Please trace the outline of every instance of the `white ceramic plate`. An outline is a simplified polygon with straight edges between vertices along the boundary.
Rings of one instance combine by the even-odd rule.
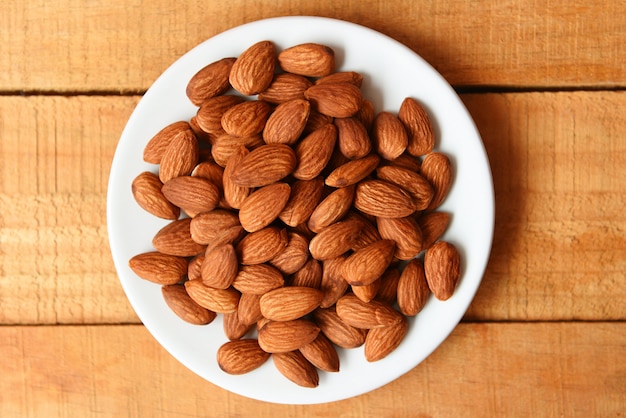
[[[237,394],[264,401],[287,404],[313,404],[339,400],[362,394],[387,384],[414,368],[436,349],[456,326],[470,304],[481,281],[491,248],[494,220],[494,198],[491,174],[485,150],[471,117],[454,91],[434,69],[411,50],[394,40],[368,28],[338,20],[315,17],[281,17],[254,22],[228,30],[202,43],[180,58],[158,78],[139,103],[129,120],[119,142],[110,172],[107,207],[108,232],[113,257],[123,288],[138,316],[157,341],[181,363],[208,381]],[[279,50],[305,41],[327,44],[336,51],[338,69],[359,71],[364,75],[363,91],[365,96],[373,101],[377,110],[397,111],[403,99],[409,95],[424,103],[433,120],[437,137],[436,148],[450,156],[455,168],[455,180],[451,191],[441,209],[452,213],[452,221],[444,238],[457,245],[462,255],[462,278],[454,296],[444,303],[431,298],[422,312],[412,319],[407,337],[397,350],[381,361],[369,363],[364,359],[363,348],[340,351],[341,371],[337,373],[320,372],[320,384],[315,390],[299,387],[279,374],[270,360],[257,370],[243,376],[232,376],[220,371],[216,361],[216,351],[225,340],[220,317],[208,326],[191,326],[174,315],[164,303],[159,286],[140,279],[128,268],[128,260],[136,254],[152,250],[151,239],[166,222],[146,213],[135,203],[131,191],[131,182],[143,170],[157,171],[157,167],[144,163],[142,159],[143,148],[149,139],[168,123],[189,119],[197,110],[185,96],[186,84],[193,74],[208,63],[227,56],[236,56],[253,43],[266,39],[274,42]]]

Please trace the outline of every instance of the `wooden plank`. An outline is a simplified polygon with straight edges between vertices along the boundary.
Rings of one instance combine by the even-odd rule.
[[[290,0],[262,0],[249,7],[243,2],[208,2],[204,1],[172,2],[168,0],[145,2],[78,2],[74,0],[51,2],[28,2],[9,0],[0,4],[0,91],[143,91],[177,58],[205,39],[237,25],[264,18],[288,15],[314,15],[338,18],[370,27],[398,40],[420,54],[456,86],[622,86],[626,85],[626,69],[624,65],[626,28],[623,22],[626,5],[622,0],[591,2],[581,0],[470,2],[464,0],[379,2],[372,0],[349,2]]]
[[[255,401],[233,394],[201,379],[176,361],[158,345],[142,326],[86,326],[0,327],[0,364],[4,372],[0,384],[0,415],[26,417],[108,417],[129,416],[134,417],[199,416],[256,416],[260,417],[295,416],[335,416],[348,410],[353,417],[455,416],[462,417],[489,416],[587,416],[618,417],[626,407],[626,369],[623,359],[626,354],[626,328],[623,323],[503,323],[497,324],[461,324],[439,348],[421,364],[397,380],[373,392],[335,403],[307,406],[278,405]]]
[[[496,192],[496,226],[493,250],[483,283],[466,317],[472,320],[626,320],[626,233],[625,199],[626,180],[626,117],[620,110],[626,106],[626,93],[580,92],[574,93],[501,94],[471,95],[462,96],[477,122],[491,160]],[[106,234],[105,204],[108,170],[121,130],[139,97],[0,97],[0,258],[0,324],[111,323],[138,322],[121,289],[110,256]]]

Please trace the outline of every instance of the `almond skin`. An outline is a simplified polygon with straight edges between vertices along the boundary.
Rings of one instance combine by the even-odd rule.
[[[325,260],[335,258],[350,250],[353,242],[359,236],[359,222],[356,220],[340,221],[324,228],[316,235],[311,240],[309,246],[309,250],[312,256],[319,260]]]
[[[231,312],[222,314],[223,318],[223,328],[224,334],[229,340],[233,341],[241,339],[250,331],[253,327],[240,321],[237,312]]]
[[[262,296],[260,300],[260,308],[262,313],[265,318],[275,321],[287,321],[297,319],[303,317],[319,307],[323,297],[323,291],[308,287],[288,286],[269,291]]]
[[[304,91],[310,87],[313,83],[306,77],[290,73],[280,73],[275,75],[272,82],[269,87],[258,95],[258,99],[274,104],[278,104],[297,99],[304,99]]]
[[[430,119],[427,113],[421,104],[415,98],[407,97],[402,102],[398,112],[398,117],[405,126],[408,132],[408,139],[407,150],[410,155],[417,156],[425,155],[433,150],[435,141],[433,127]]]
[[[310,101],[314,109],[325,115],[336,118],[345,118],[350,117],[356,114],[361,106],[363,100],[361,92],[358,87],[350,83],[344,82],[342,83],[325,83],[311,86],[305,92],[305,98]]]
[[[355,190],[355,186],[354,185],[336,189],[317,205],[311,214],[308,221],[308,226],[312,231],[317,232],[330,225],[342,219],[348,212],[352,205]]]
[[[238,136],[225,133],[216,137],[210,149],[211,156],[215,162],[222,167],[226,167],[228,161],[242,146],[249,150],[252,150],[265,144],[260,134],[256,134],[248,136]]]
[[[229,108],[223,115],[221,119],[221,125],[225,132],[231,135],[243,137],[260,134],[263,130],[268,118],[272,111],[272,107],[266,102],[258,100],[252,100],[248,101],[244,101]]]
[[[288,231],[288,243],[286,247],[268,262],[275,267],[285,275],[290,275],[295,273],[301,269],[309,259],[310,257],[308,249],[309,239],[299,233],[292,231]]]
[[[157,251],[151,251],[134,256],[129,261],[129,267],[141,278],[157,284],[166,285],[176,284],[182,280],[187,272],[187,262],[185,258],[161,253]]]
[[[375,118],[373,123],[372,132],[373,141],[376,147],[378,154],[383,158],[387,160],[393,160],[400,156],[406,149],[408,145],[408,135],[405,127],[395,114],[388,112],[380,112]]]
[[[229,76],[230,83],[234,89],[245,95],[255,95],[267,89],[273,80],[276,63],[276,46],[270,41],[266,40],[255,43],[242,52],[237,58],[232,67]]]
[[[241,266],[240,270],[234,280],[232,286],[242,293],[247,293],[259,295],[265,294],[269,291],[280,287],[284,285],[284,278],[280,271],[271,265],[263,264],[256,264],[254,265],[247,265]]]
[[[434,194],[426,210],[433,210],[440,206],[447,196],[452,185],[452,167],[451,162],[447,155],[439,152],[432,152],[425,156],[420,169],[421,175],[433,186]]]
[[[345,82],[353,84],[360,88],[362,84],[363,80],[363,75],[357,72],[353,71],[344,71],[340,72],[335,72],[326,76],[321,77],[315,80],[315,84],[332,83],[341,83]]]
[[[366,285],[351,285],[351,290],[358,298],[364,302],[369,302],[375,298],[381,285],[381,276],[372,282]]]
[[[173,137],[165,149],[160,162],[159,175],[161,182],[165,184],[168,181],[179,176],[190,175],[199,160],[199,143],[194,133],[189,128],[189,131],[185,131]]]
[[[256,190],[245,199],[242,204],[238,214],[239,220],[244,229],[249,232],[254,232],[269,226],[281,213],[289,200],[291,193],[291,187],[286,183],[273,183]]]
[[[221,232],[231,227],[238,226],[240,225],[237,214],[223,209],[216,209],[211,211],[198,214],[190,222],[190,231],[192,239],[196,242],[200,244],[206,245],[214,241]]]
[[[393,259],[396,246],[394,241],[382,239],[356,251],[347,258],[342,266],[342,273],[345,280],[351,285],[360,286],[369,285],[381,276],[386,271]]]
[[[430,182],[421,175],[416,172],[397,166],[390,165],[379,167],[376,172],[377,178],[390,182],[400,187],[411,195],[415,203],[416,210],[422,211],[428,208],[434,196],[434,190]]]
[[[375,300],[365,303],[353,294],[347,294],[338,300],[336,306],[337,315],[346,323],[355,327],[363,329],[369,329],[393,325],[401,321],[404,316],[392,307]]]
[[[199,126],[203,131],[211,133],[216,132],[223,132],[222,123],[222,118],[224,114],[228,110],[234,106],[243,102],[245,99],[239,95],[225,94],[208,99],[199,108],[196,115],[196,120]]]
[[[301,352],[297,351],[290,351],[292,352],[274,353],[272,357],[273,362],[277,370],[288,379],[300,386],[308,388],[316,388],[319,384],[319,375],[316,368],[305,358]]]
[[[362,158],[368,155],[372,150],[372,144],[367,130],[360,120],[355,117],[350,117],[348,118],[338,118],[334,120],[334,124],[337,126],[338,134],[338,143],[341,153],[349,159],[353,159]]]
[[[205,285],[202,280],[195,279],[197,280],[187,280],[184,284],[188,294],[197,304],[217,313],[231,313],[236,311],[240,296],[240,293],[236,290],[230,287],[225,289],[218,289]]]
[[[138,175],[132,182],[132,191],[134,199],[142,209],[153,215],[163,219],[174,220],[179,218],[180,214],[180,208],[168,201],[161,191],[163,184],[157,175],[151,172],[146,171]]]
[[[323,333],[319,333],[316,339],[310,343],[302,346],[299,350],[306,359],[312,364],[319,369],[328,372],[338,372],[340,368],[340,360],[337,351],[331,342]]]
[[[305,319],[296,319],[288,321],[269,321],[258,330],[258,338],[259,344],[264,351],[271,353],[282,353],[295,350],[315,340],[321,329],[312,321]]]
[[[279,217],[286,225],[293,227],[308,221],[312,213],[322,197],[324,186],[324,180],[320,177],[309,180],[298,180],[293,183],[291,189],[291,195]]]
[[[319,261],[313,258],[309,258],[301,268],[293,274],[291,284],[293,286],[304,286],[316,289],[321,289],[322,275],[322,266]]]
[[[310,180],[320,175],[330,160],[336,143],[337,135],[337,130],[334,124],[327,123],[316,129],[298,142],[295,147],[296,161],[296,166],[293,173],[294,177],[301,180]]]
[[[194,105],[199,106],[208,99],[222,94],[226,92],[230,86],[229,81],[229,77],[232,66],[236,59],[232,57],[227,57],[211,63],[199,70],[190,80],[187,85],[186,90],[187,97]]]
[[[220,199],[220,192],[217,186],[212,182],[204,178],[187,175],[176,177],[170,180],[163,185],[162,190],[163,195],[173,204],[179,207],[190,216],[193,217],[199,213],[210,211],[217,207]]]
[[[423,212],[416,220],[422,233],[423,241],[423,248],[427,249],[439,239],[440,239],[447,228],[450,222],[451,215],[448,213],[439,211]]]
[[[304,99],[296,99],[279,104],[268,118],[263,131],[263,140],[267,143],[280,143],[292,145],[296,143],[305,128],[310,112],[310,103]]]
[[[421,231],[415,219],[409,216],[402,218],[377,218],[376,221],[379,232],[382,238],[394,241],[396,245],[395,257],[401,260],[409,260],[417,256],[423,250],[423,239]]]
[[[334,305],[346,292],[349,286],[348,282],[343,277],[342,267],[347,257],[345,255],[341,255],[332,259],[324,260],[322,263],[322,274],[320,288],[324,294],[323,298],[320,304],[320,308],[328,308]]]
[[[408,331],[409,326],[407,318],[402,316],[400,321],[398,323],[388,326],[370,329],[365,339],[364,354],[367,361],[372,362],[378,361],[386,357],[398,347],[404,339]]]
[[[380,162],[380,157],[375,154],[370,154],[365,157],[349,161],[341,165],[335,169],[326,177],[325,182],[328,186],[335,187],[345,187],[355,184],[364,179],[374,171]]]
[[[415,316],[421,311],[426,304],[430,295],[430,291],[426,280],[423,263],[420,259],[413,259],[406,265],[401,274],[398,282],[397,295],[398,306],[401,312],[406,316]]]
[[[246,293],[242,293],[239,302],[237,309],[237,314],[239,319],[242,323],[250,326],[254,324],[263,318],[260,307],[260,299],[262,295],[258,294]]]
[[[256,339],[248,338],[239,340],[226,342],[217,350],[217,362],[221,370],[229,374],[236,375],[240,375],[248,373],[256,369],[266,362],[269,358],[270,354],[261,349]]]
[[[358,183],[355,192],[354,203],[354,207],[366,214],[379,217],[387,217],[391,218],[404,217],[411,215],[416,209],[416,204],[410,195],[400,187],[384,180],[365,180]]]
[[[196,303],[188,294],[184,285],[177,284],[161,286],[162,295],[167,305],[178,317],[187,322],[196,325],[205,325],[211,323],[216,317],[216,313],[205,308]]]
[[[188,135],[193,132],[190,125],[187,121],[176,121],[164,127],[150,139],[144,148],[143,154],[143,158],[145,162],[153,164],[160,164],[165,150],[174,137],[181,135]]]
[[[388,305],[392,305],[396,302],[397,296],[397,288],[401,272],[395,267],[391,267],[380,277],[380,285],[375,299],[383,303]]]
[[[184,218],[182,219],[173,221],[166,225],[157,232],[153,238],[152,243],[153,247],[158,251],[162,253],[183,257],[189,257],[194,256],[204,251],[205,246],[197,243],[191,238],[190,228],[191,218]]]
[[[219,289],[227,289],[233,282],[238,272],[239,266],[236,253],[232,244],[224,244],[213,248],[206,252],[201,268],[201,277],[204,284],[211,287]]]
[[[239,243],[236,248],[240,263],[245,265],[265,263],[269,261],[281,252],[288,244],[288,235],[286,229],[275,226],[269,226],[260,230],[247,234]]]
[[[243,187],[261,187],[273,183],[282,179],[293,172],[296,165],[296,156],[292,148],[284,144],[269,144],[258,147],[252,151],[242,159],[238,166],[233,169],[230,179],[234,184]]]
[[[335,306],[324,309],[320,308],[313,311],[313,318],[320,328],[323,334],[332,342],[336,345],[343,348],[355,348],[364,344],[367,332],[367,330],[354,327],[342,320],[337,313]]]
[[[438,241],[427,250],[424,257],[424,268],[427,282],[430,289],[436,298],[443,301],[447,300],[453,295],[460,278],[460,256],[458,251],[454,245],[445,241]]]
[[[335,57],[333,49],[321,44],[311,43],[303,43],[285,49],[278,54],[278,62],[280,67],[286,72],[300,75],[308,77],[321,77],[326,76],[334,72],[335,68]]]
[[[233,181],[233,174],[240,166],[243,160],[249,153],[246,147],[240,146],[231,156],[224,168],[223,182],[224,194],[224,199],[231,208],[239,209],[244,200],[252,193],[252,188],[238,184]]]

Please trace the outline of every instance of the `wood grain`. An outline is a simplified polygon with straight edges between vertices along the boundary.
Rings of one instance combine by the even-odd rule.
[[[496,196],[496,226],[493,249],[485,278],[465,319],[476,320],[624,320],[626,316],[626,217],[623,210],[626,203],[626,117],[621,111],[626,105],[626,94],[609,92],[483,94],[462,96],[481,132],[492,166]],[[0,97],[0,239],[0,324],[110,323],[139,322],[122,291],[111,260],[106,233],[106,185],[109,167],[121,131],[139,97]]]
[[[174,61],[197,44],[214,35],[235,26],[263,18],[288,15],[313,15],[343,19],[375,29],[400,41],[421,55],[456,86],[534,86],[554,88],[561,86],[626,86],[626,72],[622,59],[626,54],[626,27],[623,23],[626,5],[622,0],[591,2],[581,0],[470,2],[463,0],[441,2],[433,0],[381,2],[372,0],[349,2],[290,0],[264,0],[255,2],[253,7],[236,7],[225,1],[203,1],[173,2],[169,0],[120,2],[62,0],[55,2],[28,2],[10,0],[0,3],[0,43],[3,47],[0,63],[0,91],[59,92],[142,92]]]
[[[160,347],[142,326],[76,326],[0,327],[0,365],[5,375],[0,382],[0,415],[27,417],[120,417],[167,417],[172,416],[257,417],[316,417],[339,416],[368,417],[447,416],[464,417],[487,416],[589,416],[618,417],[623,411],[626,388],[626,368],[623,359],[626,354],[626,331],[621,323],[560,323],[518,324],[461,324],[429,358],[399,379],[373,392],[335,403],[307,406],[278,405],[255,401],[231,393],[201,379],[179,363]]]

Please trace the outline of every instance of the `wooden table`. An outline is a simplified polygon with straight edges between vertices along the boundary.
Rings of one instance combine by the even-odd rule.
[[[152,2],[59,1],[49,2],[6,0],[0,4],[0,387],[0,417],[321,416],[498,416],[618,417],[626,415],[626,41],[626,3],[621,0],[590,2],[579,0],[527,1],[372,1],[346,2],[297,0]],[[428,359],[406,375],[376,391],[341,402],[311,406],[287,406],[262,403],[231,394],[199,378],[167,354],[143,328],[124,295],[113,266],[107,241],[105,203],[109,167],[122,129],[141,96],[163,70],[196,44],[228,28],[262,18],[298,14],[334,17],[362,24],[398,39],[423,56],[456,88],[478,125],[491,162],[496,191],[496,225],[492,254],[481,286],[462,323]]]

